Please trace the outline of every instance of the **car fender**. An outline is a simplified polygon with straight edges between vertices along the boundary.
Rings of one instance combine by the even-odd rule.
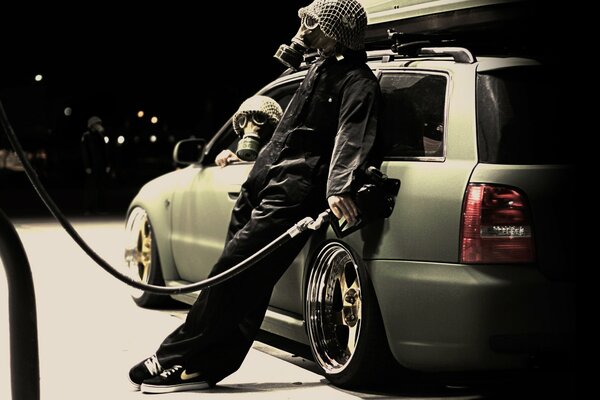
[[[130,204],[127,213],[127,218],[135,207],[142,207],[147,213],[153,228],[154,236],[158,249],[160,263],[165,281],[173,280],[178,278],[175,266],[171,245],[171,228],[172,224],[171,211],[171,203],[174,192],[182,183],[185,174],[181,173],[188,168],[171,172],[156,178],[145,184],[134,198]]]

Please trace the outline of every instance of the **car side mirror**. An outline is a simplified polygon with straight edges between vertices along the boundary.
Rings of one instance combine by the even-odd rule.
[[[204,139],[197,139],[187,139],[179,141],[176,145],[173,152],[173,158],[176,163],[185,164],[194,164],[201,163],[204,157],[204,153],[206,142]]]

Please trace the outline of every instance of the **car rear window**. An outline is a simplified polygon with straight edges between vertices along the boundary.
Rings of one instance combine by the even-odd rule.
[[[447,79],[445,75],[423,73],[405,72],[383,73],[380,82],[383,98],[383,110],[380,116],[379,130],[383,137],[386,159],[405,159],[435,157],[442,157],[444,153],[444,129]]]
[[[564,129],[563,119],[564,111],[559,105],[560,93],[558,82],[559,76],[550,76],[543,66],[529,66],[503,69],[478,74],[477,83],[477,116],[479,161],[484,163],[505,164],[559,164],[568,162],[572,155],[571,149],[577,137],[574,133],[568,134]]]

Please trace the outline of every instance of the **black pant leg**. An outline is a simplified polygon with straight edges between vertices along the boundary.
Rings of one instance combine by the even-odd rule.
[[[232,211],[231,217],[225,242],[226,245],[239,230],[245,226],[250,219],[253,208],[248,192],[244,186],[241,187],[240,193]]]
[[[248,270],[222,284],[202,291],[189,313],[185,323],[166,338],[156,353],[164,364],[182,362],[193,371],[192,365],[216,382],[236,370],[243,360],[263,319],[274,284],[288,267],[306,242],[308,235],[304,234],[285,245]],[[293,224],[306,215],[308,209],[303,205],[282,203],[280,199],[265,200],[254,210],[247,223],[233,235],[232,239],[226,244],[223,254],[212,270],[211,275],[219,273],[242,261],[263,247],[289,228]]]

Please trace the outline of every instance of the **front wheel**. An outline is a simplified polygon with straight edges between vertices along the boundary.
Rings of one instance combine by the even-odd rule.
[[[148,284],[164,286],[164,282],[160,265],[157,246],[154,239],[154,234],[150,220],[146,211],[140,207],[136,207],[130,212],[126,225],[126,235],[125,262],[129,272],[130,277],[137,281]],[[168,296],[158,295],[150,293],[137,289],[132,289],[132,297],[136,304],[142,307],[157,307],[168,303]]]
[[[350,247],[341,242],[333,241],[326,244],[318,253],[313,263],[306,287],[305,316],[311,349],[316,362],[324,375],[337,386],[351,388],[373,383],[389,375],[394,364],[387,342],[374,290],[361,260]]]

